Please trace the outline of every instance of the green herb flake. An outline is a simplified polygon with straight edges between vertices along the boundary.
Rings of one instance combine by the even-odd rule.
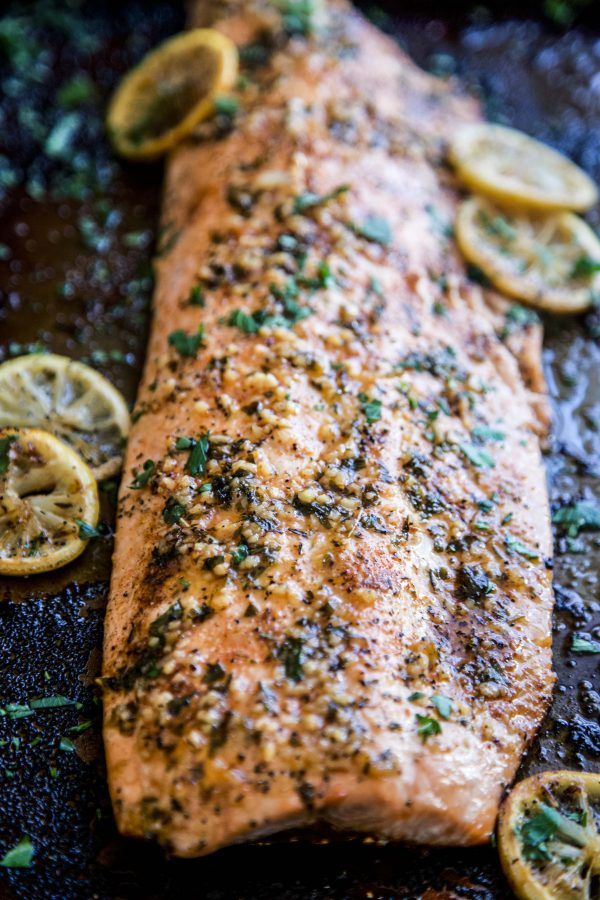
[[[377,243],[383,246],[388,246],[392,243],[393,237],[391,228],[387,220],[382,217],[375,215],[370,215],[361,223],[353,223],[352,230],[358,235],[373,243]]]
[[[185,507],[173,497],[169,497],[163,509],[163,520],[170,525],[178,523],[185,513]]]
[[[72,740],[67,737],[60,737],[59,745],[59,749],[64,752],[75,752],[75,746]]]
[[[571,651],[575,653],[588,654],[596,654],[600,653],[600,642],[582,637],[578,635],[572,635]]]
[[[572,279],[585,279],[600,271],[600,262],[584,255],[577,259],[570,274]]]
[[[257,333],[262,324],[255,320],[254,316],[236,308],[230,315],[227,323],[232,326],[237,327],[246,334],[252,334]]]
[[[600,529],[600,509],[594,505],[582,501],[578,501],[570,505],[563,506],[555,512],[552,518],[553,523],[561,526],[561,528],[569,537],[574,538],[578,536],[580,530],[596,530]]]
[[[525,859],[537,861],[550,861],[551,855],[545,843],[554,837],[560,829],[563,822],[563,817],[558,811],[541,802],[539,806],[540,812],[519,827],[518,832],[521,839],[523,850],[523,855]]]
[[[417,732],[424,744],[430,736],[441,734],[442,730],[442,726],[438,720],[426,715],[416,714],[416,718],[418,725]]]
[[[31,700],[29,705],[32,710],[61,708],[71,706],[79,706],[78,702],[63,696],[64,695],[55,695]]]
[[[210,442],[210,434],[203,434],[201,438],[194,442],[185,466],[190,475],[202,475],[206,466],[206,461],[208,458],[208,449]]]
[[[382,402],[377,399],[370,399],[365,393],[359,393],[358,398],[361,404],[362,411],[366,418],[368,424],[373,424],[381,419],[382,413]]]
[[[199,285],[195,285],[191,290],[187,301],[189,305],[194,306],[201,307],[205,307],[206,303],[204,294],[201,287]]]
[[[424,693],[420,691],[415,691],[409,695],[408,700],[410,702],[415,702],[425,697]]]
[[[249,553],[249,547],[245,544],[240,544],[232,550],[231,557],[232,555],[232,560],[235,565],[239,565],[242,561],[248,557]]]
[[[68,734],[80,734],[88,730],[93,724],[91,720],[85,720],[78,724],[67,729]]]
[[[332,191],[323,195],[321,195],[311,192],[305,192],[296,197],[294,201],[293,208],[294,214],[301,214],[311,209],[323,206],[345,193],[349,191],[349,186],[345,185],[341,185]]]
[[[76,518],[74,520],[78,527],[78,535],[81,540],[88,540],[94,538],[98,538],[102,536],[99,530],[80,519]]]
[[[491,468],[495,467],[495,461],[488,453],[480,448],[470,444],[460,444],[460,450],[467,459],[477,468]]]
[[[181,329],[175,330],[168,335],[168,343],[183,357],[189,358],[195,356],[204,339],[204,325],[201,323],[196,334],[189,335]]]
[[[232,95],[217,95],[214,100],[214,108],[216,113],[230,118],[234,118],[238,111],[240,106],[240,102],[238,98]]]
[[[517,553],[529,559],[539,559],[539,552],[532,549],[523,543],[517,538],[509,533],[505,534],[505,544],[508,549]]]
[[[156,473],[156,464],[152,459],[148,459],[144,462],[142,470],[134,469],[134,478],[132,482],[129,486],[132,489],[141,489],[147,485],[150,479]]]
[[[440,717],[445,720],[449,719],[451,715],[453,705],[451,699],[439,694],[434,694],[431,698],[432,703],[436,709]]]
[[[281,12],[282,16],[282,23],[284,30],[289,37],[300,36],[307,37],[314,31],[316,10],[316,0],[274,0],[275,4]]]
[[[31,840],[28,836],[24,836],[14,847],[8,850],[0,861],[0,866],[8,868],[30,868],[33,859],[34,849]]]
[[[472,429],[472,436],[482,442],[486,442],[490,441],[495,442],[501,442],[505,439],[505,435],[502,431],[485,426],[477,426]]]

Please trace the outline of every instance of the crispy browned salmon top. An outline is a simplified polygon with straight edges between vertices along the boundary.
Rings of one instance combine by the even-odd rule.
[[[105,644],[105,735],[111,793],[119,827],[125,834],[154,837],[173,853],[190,857],[262,833],[317,819],[386,837],[436,844],[470,844],[488,840],[501,797],[544,713],[551,686],[551,536],[538,433],[544,408],[539,329],[467,275],[451,234],[458,189],[445,161],[445,143],[456,127],[478,115],[476,103],[420,71],[387,39],[343,2],[330,2],[309,22],[282,13],[280,3],[196,3],[193,22],[224,29],[240,45],[244,73],[235,97],[169,160],[151,339],[123,479]]]

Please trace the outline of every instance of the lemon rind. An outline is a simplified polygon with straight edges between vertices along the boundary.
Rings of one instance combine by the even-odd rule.
[[[543,211],[586,211],[598,203],[598,189],[591,177],[571,160],[555,149],[515,129],[504,126],[487,123],[472,123],[459,130],[451,144],[448,153],[449,158],[460,180],[471,189],[498,201],[512,206]],[[568,172],[572,180],[578,184],[565,186],[564,195],[547,193],[541,188],[537,190],[524,183],[518,187],[511,187],[502,181],[504,176],[492,173],[482,175],[475,171],[469,161],[469,149],[474,143],[474,136],[486,133],[508,134],[509,140],[519,141],[534,148]]]

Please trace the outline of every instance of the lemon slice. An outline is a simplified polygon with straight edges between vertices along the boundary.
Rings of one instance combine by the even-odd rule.
[[[107,125],[112,142],[117,152],[130,159],[148,159],[164,154],[192,131],[196,125],[213,114],[215,95],[231,90],[236,81],[238,72],[238,53],[235,44],[223,34],[213,29],[196,29],[174,36],[151,52],[123,78],[112,97],[107,114]]]
[[[471,188],[499,201],[526,207],[548,210],[587,210],[598,201],[598,190],[590,177],[571,161],[555,150],[515,129],[484,123],[475,123],[459,128],[449,148],[449,157],[460,179]]]
[[[37,427],[46,429],[64,440],[77,450],[92,469],[99,480],[115,475],[120,470],[124,440],[129,432],[130,418],[124,398],[103,376],[89,366],[55,354],[33,354],[13,359],[0,365],[0,427]]]
[[[517,896],[523,900],[591,900],[599,897],[600,859],[600,774],[588,774],[569,771],[542,772],[517,784],[505,802],[500,814],[498,829],[499,852],[503,868]]]
[[[31,575],[56,569],[70,562],[82,552],[98,521],[99,505],[96,481],[92,472],[80,456],[66,444],[48,432],[37,429],[1,429],[0,434],[0,575]]]
[[[458,244],[467,260],[478,267],[496,288],[506,294],[545,310],[563,313],[577,313],[592,305],[600,288],[600,242],[589,226],[574,214],[562,212],[543,215],[505,210],[483,198],[472,198],[463,202],[458,212],[455,231]]]

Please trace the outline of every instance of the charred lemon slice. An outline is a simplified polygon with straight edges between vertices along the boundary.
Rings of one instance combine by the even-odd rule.
[[[545,310],[562,313],[578,313],[593,304],[600,289],[600,242],[589,226],[574,214],[561,212],[543,215],[506,210],[483,198],[472,198],[462,203],[458,213],[455,230],[458,245],[468,261],[478,267],[496,288],[506,294]]]
[[[235,44],[224,35],[214,29],[195,29],[178,35],[168,40],[146,56],[119,84],[110,102],[107,115],[107,125],[110,137],[117,152],[130,159],[148,159],[164,154],[192,131],[196,125],[213,113],[215,96],[234,87],[238,72],[238,53]]]
[[[548,210],[587,210],[598,201],[598,190],[590,177],[571,161],[555,150],[515,129],[484,123],[475,123],[463,127],[458,131],[449,148],[449,157],[460,179],[472,189],[499,201],[529,208]]]
[[[523,900],[591,900],[600,897],[600,774],[588,774],[569,771],[555,771],[538,774],[517,784],[506,800],[500,814],[498,829],[499,852],[503,868],[517,896]]]
[[[66,444],[48,432],[36,429],[1,429],[0,434],[0,575],[31,575],[56,569],[70,562],[82,552],[98,521],[99,505],[96,481],[92,472],[80,456]]]
[[[0,427],[36,427],[46,429],[64,440],[79,452],[99,480],[115,475],[121,466],[124,441],[129,430],[130,418],[124,398],[99,372],[84,364],[56,354],[32,354],[13,359],[0,365]]]

